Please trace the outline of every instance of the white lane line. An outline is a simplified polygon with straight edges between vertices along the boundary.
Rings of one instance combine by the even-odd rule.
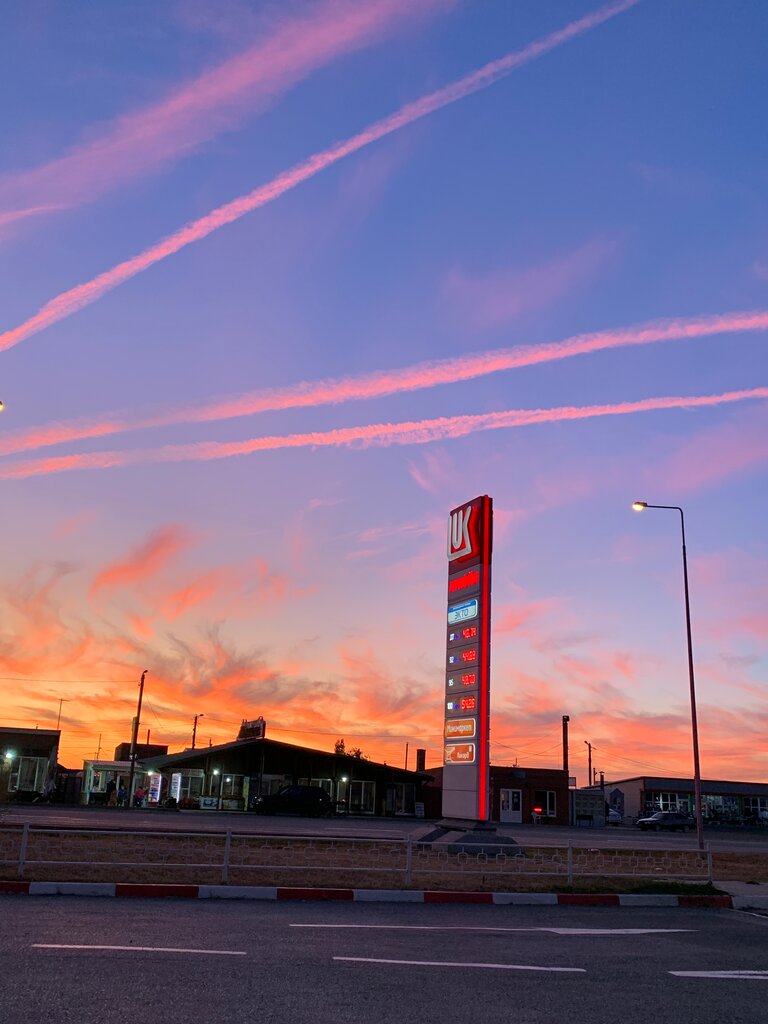
[[[291,923],[290,928],[327,929],[402,930],[419,931],[448,931],[502,933],[547,933],[565,936],[583,936],[642,935],[682,933],[697,931],[692,929],[615,928],[617,929],[582,928],[530,927],[478,926],[419,926],[364,924],[339,924]]]
[[[143,952],[196,954],[207,955],[238,956],[247,956],[246,951],[238,951],[167,947],[154,947],[130,945],[91,945],[69,944],[37,944],[32,944],[32,948],[43,949],[60,949],[93,951],[97,950]]]
[[[346,957],[335,956],[332,960],[351,962],[377,964],[426,966],[442,967],[480,968],[506,970],[566,973],[586,973],[586,969],[569,967],[554,967],[492,963],[452,962],[390,959],[378,958]]]
[[[737,970],[733,971],[671,971],[667,973],[677,977],[700,978],[728,979],[749,980],[768,980],[768,971]]]

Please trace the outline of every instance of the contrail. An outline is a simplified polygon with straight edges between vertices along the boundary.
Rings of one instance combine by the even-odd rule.
[[[538,424],[631,414],[664,409],[687,409],[768,398],[768,387],[763,386],[751,389],[732,391],[714,395],[658,397],[623,403],[586,406],[565,406],[548,409],[525,409],[393,423],[384,423],[297,434],[259,437],[234,442],[205,442],[164,446],[158,449],[96,452],[16,462],[0,470],[0,479],[17,479],[81,469],[101,469],[142,464],[216,460],[280,449],[329,446],[366,448],[376,446],[420,444],[463,437],[481,431],[527,426]]]
[[[286,3],[255,43],[182,82],[158,100],[91,127],[83,140],[66,153],[39,166],[0,174],[0,224],[48,211],[87,204],[118,187],[155,171],[167,168],[212,138],[237,126],[246,116],[273,103],[276,98],[337,57],[362,49],[410,21],[425,21],[434,11],[452,7],[455,0],[361,0],[316,0],[302,12],[292,12]]]
[[[135,256],[50,300],[34,315],[16,327],[0,334],[0,350],[5,350],[85,307],[113,288],[187,246],[204,238],[219,228],[272,201],[341,159],[386,136],[454,102],[489,86],[516,69],[636,5],[640,0],[617,0],[518,51],[508,54],[461,79],[408,104],[350,138],[314,155],[251,192],[215,209]]]
[[[706,337],[724,333],[768,330],[768,310],[748,312],[733,312],[708,316],[657,320],[634,326],[573,336],[557,342],[506,348],[444,360],[422,362],[401,369],[377,371],[361,376],[298,383],[287,387],[262,390],[225,398],[204,404],[173,409],[158,415],[131,420],[114,416],[98,420],[78,420],[38,427],[0,439],[0,457],[62,443],[112,435],[128,431],[186,423],[209,422],[275,411],[370,399],[469,380],[494,373],[616,348]]]

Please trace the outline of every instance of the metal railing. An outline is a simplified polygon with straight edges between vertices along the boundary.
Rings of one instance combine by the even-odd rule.
[[[447,844],[421,842],[409,834],[395,839],[265,835],[235,832],[164,832],[39,828],[26,822],[20,827],[0,826],[0,855],[0,867],[12,867],[20,880],[38,868],[86,868],[204,870],[215,871],[224,885],[243,873],[295,874],[313,872],[341,875],[393,875],[408,889],[419,876],[453,882],[459,877],[507,882],[511,879],[555,878],[572,887],[576,879],[602,878],[713,882],[712,852],[708,843],[705,851],[676,847],[640,849],[623,846],[593,849],[568,844],[563,846],[511,845],[484,841],[476,847],[461,840]],[[132,859],[119,858],[120,842],[138,837],[146,844],[146,856]],[[186,840],[188,853],[200,845],[206,857],[163,859],[164,851],[172,857]],[[115,858],[105,856],[104,841],[115,840]],[[57,852],[70,853],[70,857],[56,856]]]

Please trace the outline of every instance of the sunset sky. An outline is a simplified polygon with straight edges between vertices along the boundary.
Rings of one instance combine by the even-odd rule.
[[[561,765],[561,715],[571,717],[571,772],[587,784],[586,745],[606,777],[692,773],[679,516],[672,511],[631,512],[632,500],[685,507],[703,778],[768,780],[768,358],[768,134],[768,4],[707,0],[367,0],[134,0],[130,4],[7,0],[0,14],[0,64],[3,80],[0,210],[0,467],[4,539],[0,573],[0,725],[53,728],[61,706],[61,762],[71,767],[128,739],[141,671],[148,670],[140,738],[188,747],[196,713],[199,744],[232,740],[242,718],[266,717],[268,737],[329,750],[340,736],[375,759],[403,765],[407,743],[437,765],[442,753],[447,511],[478,494],[492,495],[495,509],[490,756],[494,764]]]

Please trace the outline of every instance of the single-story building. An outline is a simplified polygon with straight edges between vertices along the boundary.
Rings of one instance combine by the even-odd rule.
[[[607,802],[626,819],[632,819],[661,810],[678,810],[694,814],[694,780],[689,778],[641,776],[605,782],[603,788]],[[725,781],[701,779],[703,821],[707,824],[768,824],[768,783]],[[587,787],[593,791],[600,787]]]
[[[52,789],[55,780],[60,734],[60,730],[4,727],[0,727],[0,802],[11,800],[33,800],[47,793]]]
[[[570,820],[569,779],[568,772],[560,769],[513,767],[490,765],[490,820],[502,823],[546,823],[568,825]],[[442,818],[442,783],[443,767],[427,769],[433,778],[425,787],[425,813],[428,818]]]
[[[422,810],[424,785],[430,777],[422,771],[410,771],[349,754],[324,751],[269,739],[263,736],[256,738],[241,738],[224,744],[142,759],[141,768],[146,777],[162,775],[161,801],[171,797],[182,808],[245,810],[252,808],[256,797],[275,792],[285,785],[318,785],[327,791],[339,811],[367,815],[415,815]]]

